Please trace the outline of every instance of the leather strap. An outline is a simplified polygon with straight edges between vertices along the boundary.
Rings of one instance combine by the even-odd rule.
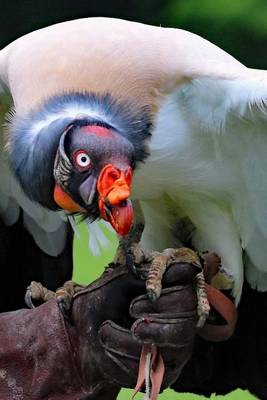
[[[238,316],[236,307],[232,301],[220,291],[208,284],[206,284],[207,297],[209,302],[226,321],[226,325],[213,325],[206,323],[202,328],[198,330],[198,334],[206,340],[215,342],[224,341],[231,337],[235,328]],[[163,359],[158,348],[153,345],[143,345],[139,363],[139,372],[137,381],[132,398],[140,391],[145,383],[147,357],[150,352],[151,354],[151,368],[150,372],[151,390],[150,396],[148,400],[156,400],[160,390],[163,379],[165,368]]]
[[[150,375],[149,373],[151,384],[151,392],[147,400],[156,400],[160,390],[165,370],[164,362],[161,355],[159,350],[157,346],[151,345],[143,345],[139,363],[139,372],[137,381],[132,398],[133,399],[137,393],[141,390],[145,382],[145,377],[147,365],[147,357],[151,352]]]
[[[224,341],[230,338],[234,332],[237,321],[238,315],[237,310],[233,302],[226,296],[222,292],[210,285],[206,283],[206,289],[207,293],[208,301],[225,320],[227,324],[221,325],[212,325],[207,322],[202,328],[198,330],[198,334],[203,338],[208,341],[217,342]]]

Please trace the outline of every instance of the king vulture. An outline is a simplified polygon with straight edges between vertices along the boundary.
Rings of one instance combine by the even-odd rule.
[[[188,220],[193,227],[190,238],[192,245],[199,251],[209,249],[221,255],[223,268],[234,279],[233,294],[237,305],[241,297],[244,275],[252,288],[262,291],[267,291],[267,266],[265,252],[267,240],[267,118],[265,101],[267,96],[267,72],[247,68],[227,53],[197,35],[181,30],[150,26],[116,19],[88,18],[61,23],[26,35],[13,42],[0,52],[0,76],[3,98],[10,96],[13,104],[5,117],[6,143],[1,155],[0,211],[9,226],[18,220],[20,206],[24,211],[24,224],[42,251],[53,256],[59,255],[66,244],[66,223],[61,219],[62,210],[69,215],[79,214],[90,222],[101,218],[109,222],[119,235],[127,234],[132,224],[134,214],[131,199],[139,199],[145,218],[146,224],[142,239],[143,246],[156,250],[177,246],[177,231],[181,223]]]

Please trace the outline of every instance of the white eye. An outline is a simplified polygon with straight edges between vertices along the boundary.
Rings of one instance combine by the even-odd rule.
[[[90,157],[89,156],[86,152],[82,151],[77,151],[74,155],[75,164],[79,167],[83,169],[86,168],[84,169],[88,168],[91,163]]]

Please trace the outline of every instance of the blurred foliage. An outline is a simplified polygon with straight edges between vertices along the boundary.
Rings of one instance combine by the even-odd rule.
[[[59,22],[79,18],[97,16],[103,16],[121,18],[154,24],[159,24],[161,19],[161,13],[167,3],[165,0],[0,0],[1,11],[0,16],[0,48],[21,35],[36,29],[44,27]]]
[[[250,67],[259,68],[267,68],[267,55],[265,48],[267,41],[267,0],[173,0],[169,0],[163,13],[164,19],[169,26],[174,26],[189,30],[202,36],[216,44]]]
[[[261,0],[124,0],[12,0],[0,0],[1,9],[0,20],[0,48],[23,34],[48,25],[70,19],[93,16],[104,16],[122,18],[157,25],[177,27],[191,31],[204,37],[221,47],[248,66],[258,68],[267,68],[267,54],[265,47],[267,40],[267,0]]]

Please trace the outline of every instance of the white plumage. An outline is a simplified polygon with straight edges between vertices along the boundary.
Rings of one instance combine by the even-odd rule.
[[[93,18],[60,24],[35,32],[20,39],[9,46],[0,53],[0,77],[13,96],[17,116],[26,115],[50,96],[72,90],[81,91],[107,92],[119,100],[147,105],[153,109],[153,123],[152,136],[148,143],[150,155],[137,171],[134,180],[133,197],[140,199],[145,214],[146,224],[143,241],[146,246],[158,249],[178,244],[174,231],[178,220],[188,216],[195,227],[192,240],[198,250],[210,249],[222,256],[223,266],[233,276],[235,284],[233,293],[238,303],[241,295],[244,273],[252,288],[267,291],[267,266],[265,252],[267,241],[267,121],[266,105],[267,91],[266,72],[248,69],[229,55],[204,39],[184,31],[152,27],[125,21],[99,18]],[[73,104],[72,108],[50,113],[33,124],[32,135],[38,135],[41,128],[54,118],[77,116],[81,113],[91,116],[96,112],[87,107],[81,109]],[[49,222],[50,214],[38,214],[37,207],[31,215],[46,232],[59,230],[61,223]],[[6,207],[6,192],[0,202],[2,209]],[[18,202],[27,210],[27,203],[23,196]],[[30,219],[26,223],[34,229]],[[6,171],[2,179],[6,181]]]
[[[169,240],[166,235],[172,230],[175,212],[180,217],[189,216],[196,228],[192,241],[199,250],[212,249],[222,255],[224,268],[233,275],[235,283],[234,294],[237,300],[240,298],[243,280],[243,271],[242,250],[246,250],[251,262],[246,262],[245,270],[247,278],[252,287],[262,290],[266,290],[267,269],[265,251],[267,234],[266,203],[267,188],[266,179],[267,164],[266,160],[267,148],[267,139],[265,135],[267,124],[264,103],[266,90],[259,79],[255,80],[252,71],[248,79],[220,80],[206,77],[194,79],[178,88],[164,100],[158,115],[150,146],[151,156],[137,174],[135,186],[136,196],[146,199],[147,207],[151,207],[154,213],[147,213],[147,223],[144,239],[145,244],[152,248],[155,243],[162,243],[162,247],[167,246]],[[159,216],[166,214],[169,208],[169,227],[167,221],[168,217],[164,216],[165,230],[149,228],[153,225],[154,214]],[[164,207],[164,195],[171,199],[171,205],[166,199]],[[156,197],[162,201],[154,201]]]

